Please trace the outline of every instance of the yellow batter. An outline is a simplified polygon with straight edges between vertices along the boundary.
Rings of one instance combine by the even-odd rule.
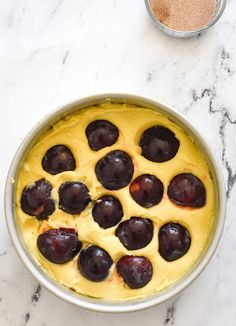
[[[24,241],[36,261],[46,273],[59,282],[81,294],[98,298],[111,300],[128,299],[134,299],[150,295],[166,288],[175,282],[191,269],[206,245],[210,234],[215,214],[214,189],[207,164],[202,153],[189,136],[178,126],[163,115],[154,110],[122,104],[111,104],[107,103],[95,107],[91,107],[69,116],[55,124],[37,143],[25,159],[17,184],[16,205],[17,215]],[[77,256],[71,261],[62,265],[53,264],[45,259],[38,251],[36,241],[39,234],[51,228],[64,227],[75,228],[83,245],[95,244],[105,249],[111,256],[115,263],[122,255],[142,255],[147,257],[151,260],[153,267],[153,276],[150,282],[144,287],[140,289],[130,289],[116,271],[114,263],[107,279],[98,283],[90,281],[83,277],[77,269]],[[92,199],[95,200],[105,194],[113,194],[119,199],[123,206],[124,216],[122,220],[128,219],[132,216],[139,216],[152,219],[154,226],[154,235],[152,240],[145,248],[133,251],[128,251],[114,234],[117,226],[107,229],[102,229],[94,221],[91,214],[92,203],[80,214],[72,216],[58,209],[58,189],[65,181],[83,181],[89,189]],[[130,197],[129,186],[116,191],[109,191],[103,188],[96,178],[95,169],[96,162],[107,153],[116,149],[121,149],[130,154],[133,160],[135,169],[133,178],[146,172],[155,175],[162,181],[165,191],[162,201],[157,205],[148,209],[140,206]],[[171,160],[164,163],[154,163],[140,155],[141,150],[138,144],[141,134],[148,128],[156,125],[163,125],[173,131],[180,142],[180,146],[176,156]],[[184,172],[190,172],[197,176],[205,184],[207,195],[207,201],[205,207],[193,209],[174,205],[168,198],[166,194],[167,187],[171,179],[176,175]],[[56,209],[47,221],[39,221],[23,212],[20,206],[20,199],[23,188],[42,178],[48,180],[53,186],[52,195],[56,204]],[[161,226],[169,221],[179,222],[189,230],[192,240],[191,246],[187,254],[178,260],[171,262],[166,261],[158,254],[158,231]],[[85,130],[89,123],[97,119],[104,119],[110,121],[118,127],[120,134],[116,143],[97,152],[91,150],[88,145]],[[41,166],[41,161],[48,148],[58,144],[64,144],[70,148],[76,160],[76,170],[52,175],[43,170]]]

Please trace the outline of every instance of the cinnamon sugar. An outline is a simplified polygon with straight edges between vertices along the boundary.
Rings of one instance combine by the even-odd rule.
[[[180,31],[191,31],[199,29],[207,25],[213,17],[216,7],[216,0],[151,0],[151,6],[154,14],[161,23],[172,29]]]

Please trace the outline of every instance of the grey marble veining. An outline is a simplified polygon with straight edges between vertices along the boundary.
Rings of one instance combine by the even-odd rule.
[[[1,0],[0,5],[0,134],[1,170],[0,174],[1,194],[0,217],[1,221],[0,236],[0,326],[23,326],[27,325],[52,326],[58,325],[115,326],[167,325],[172,326],[230,326],[235,325],[236,315],[235,305],[236,299],[236,283],[235,279],[236,261],[236,221],[235,217],[236,185],[236,112],[235,108],[236,96],[236,0],[229,1],[225,13],[219,22],[207,32],[191,39],[182,40],[170,38],[155,28],[147,13],[142,0],[49,0],[45,1],[37,0]],[[207,268],[193,284],[176,298],[160,306],[141,312],[119,315],[112,315],[89,312],[65,303],[42,288],[21,263],[10,241],[4,221],[3,202],[3,187],[9,165],[15,151],[25,135],[38,120],[58,105],[86,95],[102,92],[121,92],[136,93],[162,101],[172,105],[181,112],[198,128],[209,144],[221,164],[224,175],[227,194],[227,217],[224,233],[217,252]]]

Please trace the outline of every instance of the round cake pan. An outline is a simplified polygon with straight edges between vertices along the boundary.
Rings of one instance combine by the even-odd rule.
[[[6,182],[5,191],[5,211],[6,221],[11,239],[21,259],[27,268],[37,280],[41,284],[47,289],[57,296],[72,304],[95,311],[116,313],[136,311],[160,304],[176,295],[193,282],[196,278],[208,264],[216,249],[222,233],[225,216],[225,196],[224,183],[220,168],[217,163],[206,142],[195,128],[179,113],[172,108],[159,102],[149,99],[134,95],[124,94],[102,94],[84,98],[60,107],[45,117],[37,124],[33,128],[25,138],[16,153],[10,167]],[[157,110],[166,115],[186,131],[200,148],[206,158],[214,185],[215,191],[215,203],[218,205],[212,232],[209,237],[208,243],[204,251],[192,269],[182,278],[172,286],[163,291],[152,296],[136,300],[116,301],[106,301],[92,298],[77,294],[53,280],[38,266],[27,249],[21,236],[15,211],[15,194],[18,175],[22,163],[24,158],[37,141],[39,137],[55,123],[67,115],[87,107],[100,104],[105,102],[131,104]]]

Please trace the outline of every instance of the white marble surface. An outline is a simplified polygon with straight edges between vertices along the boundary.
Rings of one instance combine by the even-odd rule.
[[[179,326],[229,326],[236,325],[236,210],[235,206],[236,196],[236,73],[236,0],[229,1],[225,13],[219,23],[205,34],[193,39],[181,40],[171,38],[156,29],[147,14],[143,0],[0,0],[0,151],[1,155],[0,184],[1,197],[0,212],[1,225],[0,232],[0,326],[20,325],[57,326],[61,325],[112,326],[172,325]],[[89,312],[70,305],[55,297],[39,286],[20,261],[10,241],[5,224],[3,208],[3,189],[7,171],[15,151],[25,135],[36,122],[53,108],[65,102],[89,94],[114,91],[135,93],[167,102],[185,114],[203,134],[222,165],[227,190],[228,206],[226,224],[222,240],[216,254],[208,267],[193,285],[176,298],[160,306],[142,312],[120,315],[112,315]]]

